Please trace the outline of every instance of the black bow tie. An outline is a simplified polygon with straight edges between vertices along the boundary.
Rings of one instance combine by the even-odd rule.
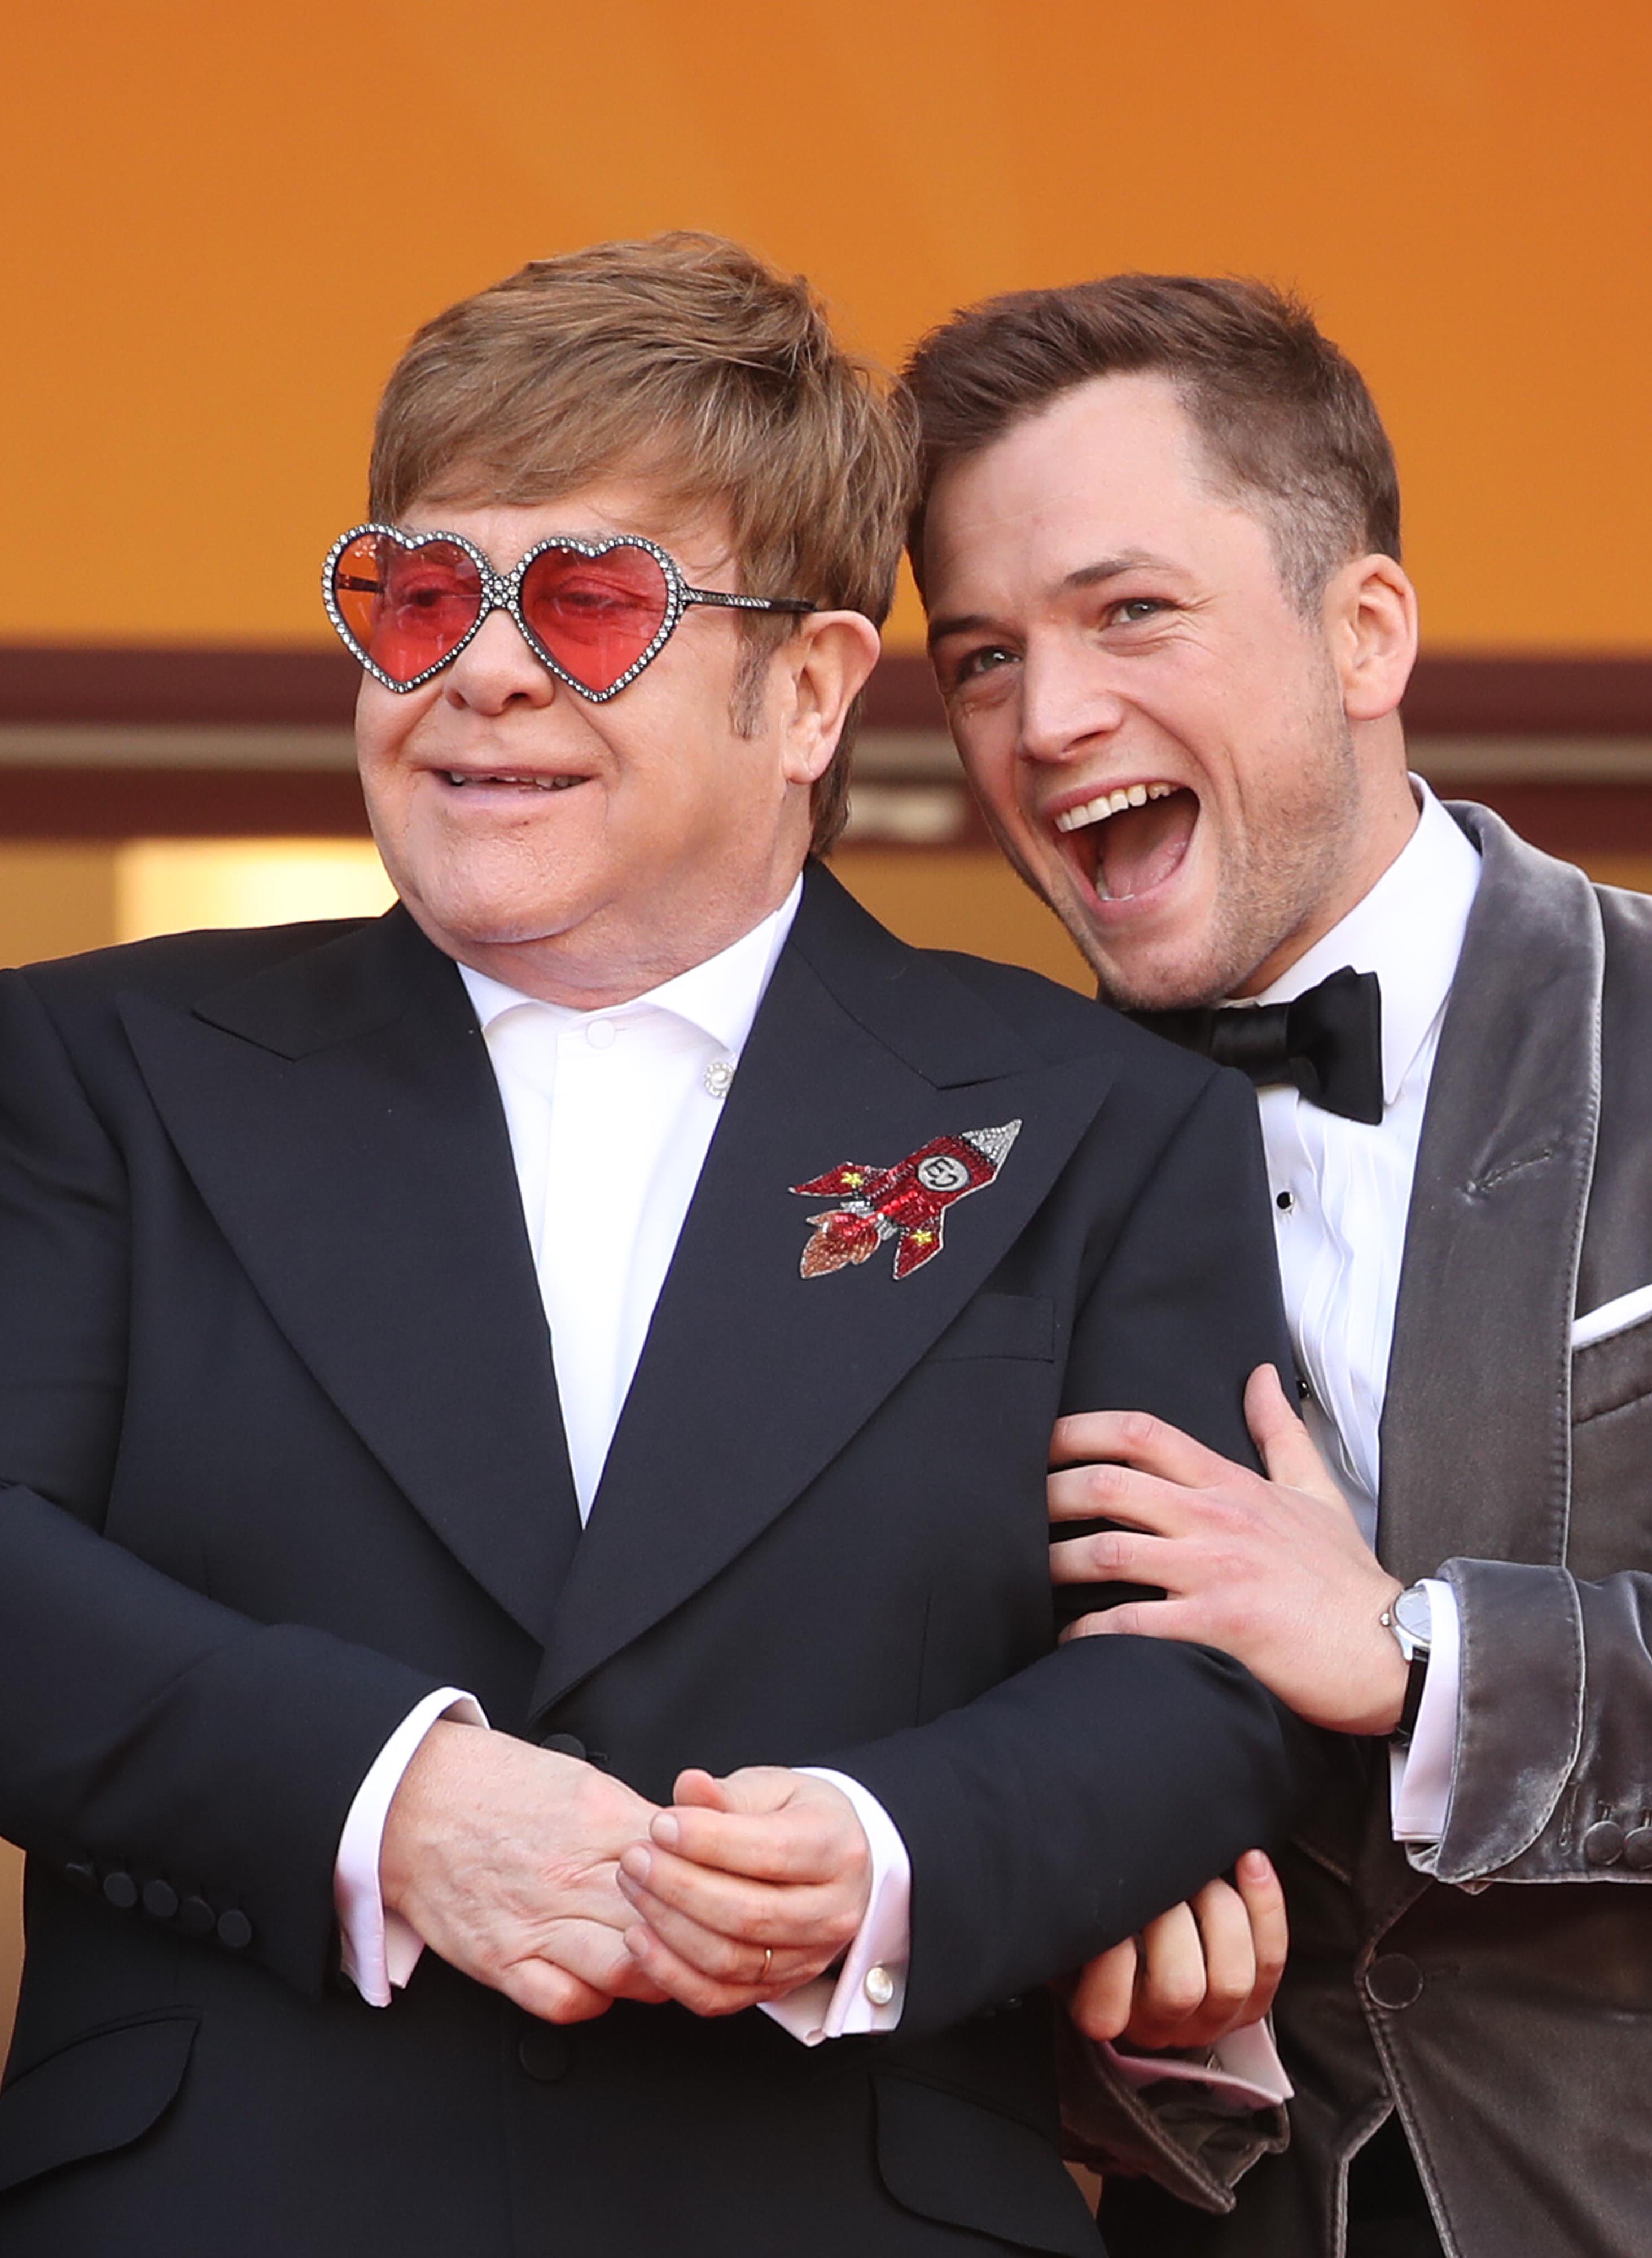
[[[1246,1073],[1258,1086],[1292,1083],[1309,1102],[1345,1118],[1375,1125],[1383,1118],[1379,985],[1377,975],[1344,967],[1289,1002],[1252,1006],[1133,1012],[1138,1024],[1183,1046]]]

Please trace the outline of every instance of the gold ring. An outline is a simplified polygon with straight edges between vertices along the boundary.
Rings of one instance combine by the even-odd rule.
[[[769,1982],[773,1956],[772,1948],[765,1948],[762,1969],[760,1980],[764,1985]]]

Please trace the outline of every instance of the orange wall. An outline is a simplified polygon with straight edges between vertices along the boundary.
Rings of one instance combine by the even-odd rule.
[[[1075,0],[852,0],[781,9],[767,0],[498,1],[480,12],[436,0],[289,0],[280,8],[211,8],[202,0],[57,0],[13,19],[0,96],[9,208],[0,242],[8,348],[0,360],[0,441],[9,521],[0,551],[0,639],[307,640],[324,636],[313,587],[320,552],[357,508],[375,387],[408,330],[440,304],[533,256],[604,235],[691,223],[737,232],[819,278],[851,335],[888,358],[956,302],[1002,287],[1130,265],[1259,271],[1301,284],[1372,377],[1400,442],[1430,640],[1438,647],[1652,647],[1644,538],[1652,517],[1645,373],[1652,357],[1651,9],[1634,0],[1556,13],[1544,0],[1388,0],[1368,9],[1316,0],[1186,0],[1172,11]]]

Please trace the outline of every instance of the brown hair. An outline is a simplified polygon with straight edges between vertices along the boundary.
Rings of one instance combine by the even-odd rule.
[[[742,593],[809,598],[824,608],[854,608],[880,625],[890,609],[911,489],[913,453],[908,411],[869,366],[836,344],[821,303],[804,278],[783,276],[734,241],[684,231],[642,241],[610,242],[537,262],[440,314],[415,334],[388,380],[377,415],[370,472],[371,513],[394,522],[416,498],[540,503],[617,469],[657,484],[668,504],[719,509],[729,522]],[[760,614],[740,623],[749,642],[735,695],[736,726],[752,728],[768,658],[795,627],[784,618]],[[813,851],[825,851],[843,827],[854,713],[830,766],[812,788]]]
[[[1174,386],[1222,486],[1256,503],[1273,540],[1282,579],[1301,609],[1313,612],[1330,576],[1352,556],[1375,551],[1400,558],[1400,501],[1393,451],[1368,388],[1351,361],[1321,333],[1304,302],[1256,280],[1126,273],[1059,288],[1007,294],[964,310],[923,338],[902,379],[919,422],[920,493],[909,531],[914,565],[920,572],[924,506],[946,465],[984,448],[1064,393],[1093,379],[1130,373],[1160,375]]]

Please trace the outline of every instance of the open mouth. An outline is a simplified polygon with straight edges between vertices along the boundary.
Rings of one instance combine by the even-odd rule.
[[[1127,901],[1146,894],[1166,883],[1183,862],[1200,813],[1198,797],[1188,789],[1162,780],[1142,781],[1111,788],[1057,814],[1053,827],[1062,838],[1064,852],[1102,901]]]

